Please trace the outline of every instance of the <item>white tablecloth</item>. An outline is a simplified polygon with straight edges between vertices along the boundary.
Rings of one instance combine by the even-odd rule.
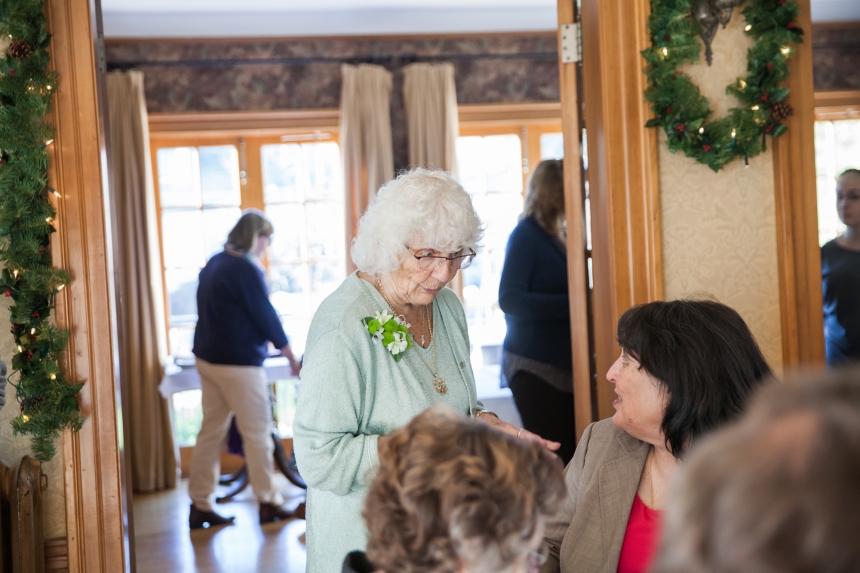
[[[163,397],[169,398],[175,393],[201,388],[199,375],[194,365],[181,366],[171,363],[165,366],[165,374],[158,387],[159,391]],[[282,356],[276,356],[266,360],[263,365],[269,382],[273,382],[293,378],[287,358]]]

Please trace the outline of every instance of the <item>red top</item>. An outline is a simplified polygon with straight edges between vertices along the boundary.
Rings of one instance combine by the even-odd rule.
[[[627,526],[620,555],[617,573],[646,573],[650,567],[657,548],[663,511],[648,508],[642,501],[637,492],[634,500]]]

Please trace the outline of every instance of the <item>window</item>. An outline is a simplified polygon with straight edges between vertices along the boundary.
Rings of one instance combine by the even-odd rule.
[[[295,355],[303,354],[308,330],[315,308],[345,279],[344,195],[340,169],[340,154],[335,133],[305,135],[232,137],[152,138],[164,281],[167,304],[168,344],[171,355],[180,363],[192,359],[193,336],[197,320],[196,296],[198,276],[209,257],[221,251],[231,229],[245,208],[260,208],[272,221],[275,231],[266,264],[272,302],[289,337]],[[184,391],[173,395],[175,434],[180,446],[193,445],[202,419],[199,391]],[[276,383],[276,417],[282,434],[290,435],[295,408],[295,389],[291,381]]]
[[[497,381],[501,354],[501,348],[506,332],[506,323],[498,302],[498,292],[508,238],[516,225],[523,209],[525,185],[530,171],[543,159],[562,158],[563,144],[560,125],[501,125],[481,127],[463,126],[456,148],[458,176],[462,185],[472,197],[477,213],[486,226],[482,251],[471,266],[462,271],[460,291],[466,313],[472,347],[472,361],[477,377],[481,378],[481,371],[490,371],[493,378]]]
[[[848,119],[829,121],[815,121],[815,143],[819,232],[819,240],[820,246],[833,239],[844,231],[845,227],[839,219],[836,210],[836,179],[841,172],[849,168],[860,168],[860,119]]]

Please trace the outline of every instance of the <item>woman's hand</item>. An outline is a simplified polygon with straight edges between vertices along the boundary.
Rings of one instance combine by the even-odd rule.
[[[484,414],[478,417],[478,419],[504,432],[514,436],[520,439],[526,440],[535,441],[541,444],[550,451],[557,451],[560,447],[560,443],[544,439],[536,434],[522,428],[519,428],[503,421],[493,415]]]
[[[292,376],[299,377],[302,363],[295,358],[293,354],[289,344],[280,349],[280,354],[288,359]]]

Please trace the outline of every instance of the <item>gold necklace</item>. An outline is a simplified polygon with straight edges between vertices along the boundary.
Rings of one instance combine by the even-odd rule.
[[[423,316],[424,323],[430,334],[430,348],[433,354],[434,368],[431,368],[420,353],[416,349],[415,353],[430,372],[433,377],[433,385],[437,393],[444,395],[447,391],[447,386],[445,382],[439,375],[437,356],[435,348],[435,342],[433,337],[432,324],[432,320],[428,322],[427,317],[427,308],[425,305]],[[378,285],[380,294],[386,302],[391,307],[392,312],[396,312],[394,306],[386,296],[381,282],[378,278]],[[430,306],[432,310],[432,301]]]

